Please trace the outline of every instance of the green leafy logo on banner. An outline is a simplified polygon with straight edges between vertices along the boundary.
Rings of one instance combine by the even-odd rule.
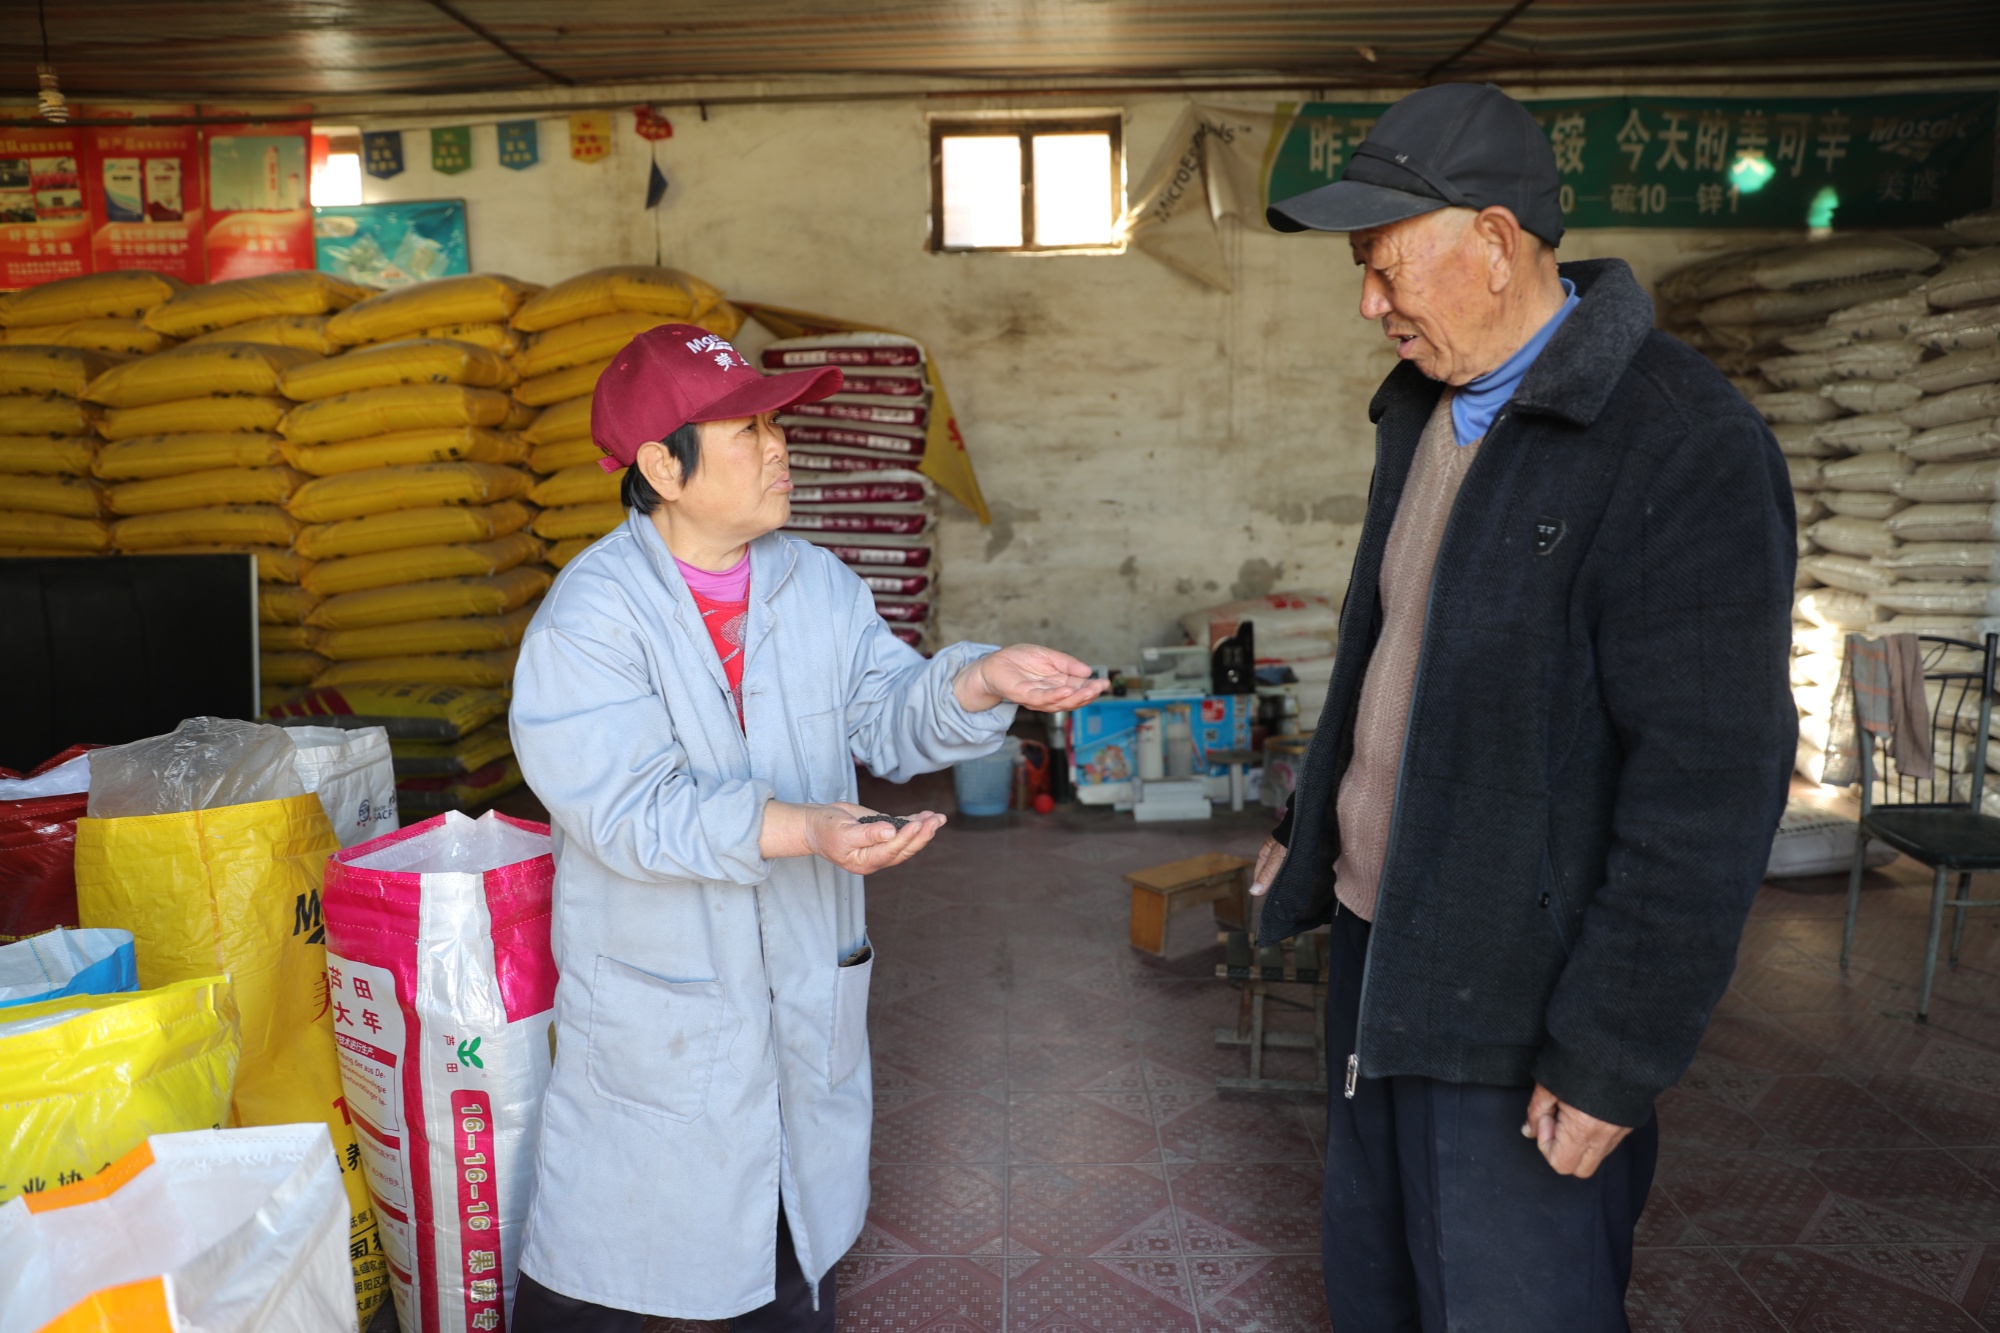
[[[538,164],[538,132],[537,121],[531,120],[500,122],[497,126],[498,158],[503,167],[518,170]]]
[[[467,1042],[460,1042],[457,1047],[457,1053],[460,1060],[477,1068],[483,1068],[483,1061],[477,1053],[482,1038],[476,1037]]]
[[[471,144],[471,131],[469,126],[435,128],[431,129],[432,157],[432,169],[442,174],[455,174],[465,171],[472,165]]]

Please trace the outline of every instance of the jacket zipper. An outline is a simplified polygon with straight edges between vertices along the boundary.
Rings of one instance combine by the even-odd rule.
[[[1427,588],[1424,624],[1417,669],[1413,679],[1404,737],[1399,756],[1398,780],[1392,806],[1392,815],[1382,876],[1378,883],[1377,897],[1378,911],[1389,865],[1387,855],[1397,847],[1401,818],[1405,811],[1401,801],[1415,713],[1432,647],[1431,630],[1435,614],[1435,594],[1443,557],[1455,527],[1463,493],[1495,433],[1510,414],[1503,408],[1480,443],[1481,452],[1466,469],[1442,535]],[[1368,999],[1368,979],[1372,967],[1373,929],[1365,954],[1355,1030],[1354,1051],[1348,1055],[1344,1096],[1351,1101],[1360,1072],[1358,1049],[1365,1022]]]

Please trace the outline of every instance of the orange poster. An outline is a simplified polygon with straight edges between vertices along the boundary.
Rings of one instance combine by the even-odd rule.
[[[203,113],[216,118],[266,114],[282,118],[264,122],[206,125],[201,132],[207,190],[206,243],[207,277],[210,282],[316,267],[310,197],[309,107],[203,107]]]
[[[93,127],[84,130],[84,176],[88,182],[94,271],[148,269],[191,283],[204,282],[206,270],[201,141],[195,125],[131,126]],[[145,106],[91,106],[78,109],[82,119],[134,119],[147,116],[192,117],[197,109],[190,105],[153,105]]]
[[[90,272],[90,226],[80,161],[83,131],[72,127],[0,128],[0,289],[16,289],[58,279],[81,276]]]

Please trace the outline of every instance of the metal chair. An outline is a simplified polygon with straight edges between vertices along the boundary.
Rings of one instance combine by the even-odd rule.
[[[1930,709],[1930,731],[1937,776],[1922,780],[1877,769],[1876,746],[1887,752],[1889,740],[1857,725],[1856,740],[1860,758],[1861,804],[1840,961],[1843,971],[1848,967],[1857,920],[1865,851],[1870,838],[1878,839],[1935,870],[1917,1022],[1927,1021],[1946,906],[1957,911],[1950,946],[1950,963],[1957,966],[1968,908],[2000,906],[2000,900],[1970,900],[1972,873],[2000,870],[2000,819],[1981,812],[1995,687],[1996,634],[1988,634],[1983,644],[1934,636],[1918,636]],[[1956,898],[1946,900],[1947,877],[1958,874]]]

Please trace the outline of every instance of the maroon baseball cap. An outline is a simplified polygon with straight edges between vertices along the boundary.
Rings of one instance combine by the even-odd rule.
[[[594,443],[608,456],[598,462],[607,473],[632,465],[642,444],[663,441],[684,424],[751,417],[798,403],[819,401],[841,390],[843,375],[837,366],[765,377],[723,337],[689,324],[665,324],[638,335],[619,352],[599,378],[593,396],[591,420]]]

